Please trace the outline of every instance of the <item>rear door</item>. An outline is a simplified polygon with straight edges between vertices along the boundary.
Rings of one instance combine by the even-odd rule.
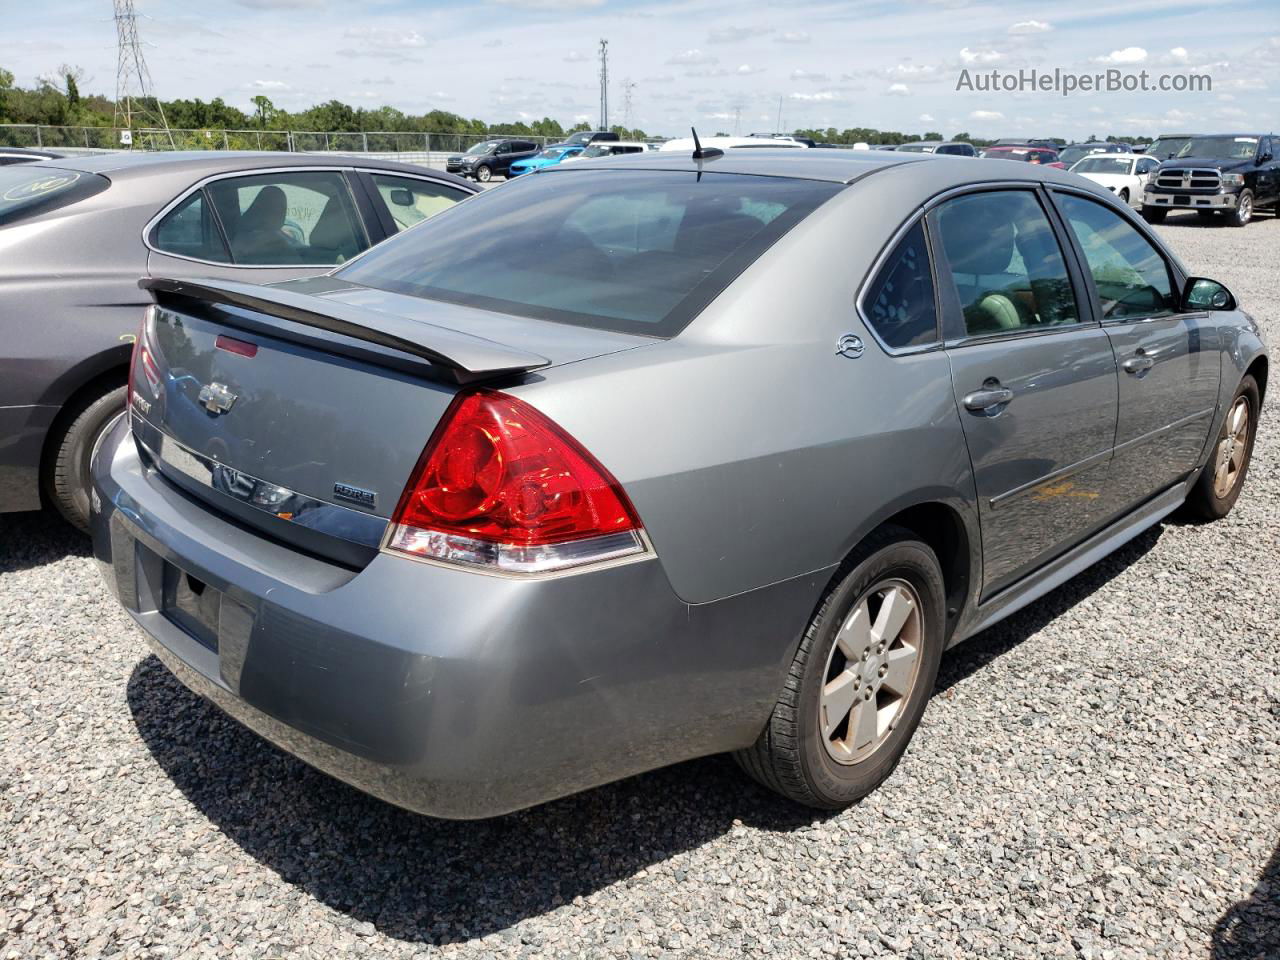
[[[1211,314],[1179,312],[1180,279],[1172,264],[1134,221],[1084,194],[1055,189],[1054,196],[1082,263],[1093,306],[1114,348],[1119,370],[1119,410],[1115,458],[1106,503],[1111,514],[1124,511],[1183,477],[1194,468],[1204,446],[1217,403],[1221,371],[1219,332]]]
[[[292,169],[240,173],[208,179],[166,208],[146,230],[150,275],[197,275],[267,283],[323,273],[350,259],[382,237],[380,224],[367,225],[351,181],[341,169]]]
[[[939,275],[946,348],[951,364],[954,392],[976,480],[983,545],[983,596],[991,595],[1086,537],[1099,523],[1099,502],[1105,490],[1117,415],[1116,365],[1107,335],[1086,311],[1082,281],[1070,271],[1061,243],[1039,190],[1008,187],[965,194],[945,200],[927,214]]]

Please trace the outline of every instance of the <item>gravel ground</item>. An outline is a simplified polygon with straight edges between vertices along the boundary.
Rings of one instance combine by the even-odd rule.
[[[1161,525],[1011,620],[949,653],[924,724],[894,778],[855,809],[824,817],[788,806],[745,780],[724,757],[695,761],[494,821],[451,824],[418,817],[359,794],[271,748],[181,687],[153,658],[101,585],[84,543],[48,515],[0,516],[0,959],[54,956],[685,957],[1279,957],[1280,947],[1280,435],[1273,413],[1259,441],[1245,494],[1228,520],[1208,526]],[[1161,231],[1194,270],[1225,280],[1280,344],[1279,221],[1270,218],[1238,231],[1174,217]]]

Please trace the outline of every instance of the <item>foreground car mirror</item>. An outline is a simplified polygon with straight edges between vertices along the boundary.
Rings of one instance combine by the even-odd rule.
[[[1184,286],[1182,297],[1182,310],[1187,311],[1226,311],[1235,309],[1237,304],[1236,299],[1224,285],[1211,279],[1190,277]]]

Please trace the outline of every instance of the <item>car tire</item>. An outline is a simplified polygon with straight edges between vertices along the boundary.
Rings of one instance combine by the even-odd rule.
[[[1225,517],[1235,505],[1247,476],[1255,439],[1260,405],[1260,393],[1256,382],[1250,374],[1242,379],[1228,409],[1208,460],[1187,497],[1184,506],[1184,515],[1193,520],[1212,521]]]
[[[1251,221],[1253,212],[1253,196],[1252,191],[1245,189],[1239,194],[1235,208],[1227,214],[1228,225],[1235,227],[1244,227]]]
[[[939,563],[933,551],[907,529],[887,525],[869,537],[843,565],[804,633],[785,680],[783,691],[755,744],[734,754],[736,762],[755,780],[795,802],[820,809],[841,809],[869,794],[893,772],[906,749],[931,696],[944,644],[945,591]],[[874,628],[889,601],[907,617],[889,639],[876,634]],[[873,738],[862,742],[854,727],[869,720]],[[851,686],[855,694],[849,714],[839,717]],[[915,647],[910,679],[903,681],[905,660]]]
[[[66,427],[56,442],[46,478],[45,488],[48,500],[69,523],[83,531],[88,531],[90,508],[90,465],[92,456],[105,433],[125,409],[126,387],[121,385],[101,394],[90,396],[65,413],[61,421]]]
[[[483,183],[487,183],[492,179],[493,173],[491,168],[487,165],[482,165],[476,168],[475,175],[476,180]]]
[[[1159,224],[1165,222],[1168,210],[1156,208],[1150,208],[1145,206],[1141,212],[1143,217],[1148,223],[1155,224]]]

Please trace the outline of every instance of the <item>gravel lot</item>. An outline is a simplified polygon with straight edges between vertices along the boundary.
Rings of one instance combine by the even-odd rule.
[[[747,781],[724,757],[698,760],[495,821],[451,824],[418,817],[366,797],[274,750],[181,687],[146,651],[137,633],[102,588],[85,543],[49,515],[0,516],[0,956],[397,957],[1046,956],[1276,958],[1280,953],[1280,438],[1272,400],[1244,496],[1228,520],[1210,526],[1162,525],[1016,617],[949,653],[924,725],[894,778],[860,806],[830,817],[792,808]],[[1225,280],[1280,344],[1280,221],[1268,218],[1238,231],[1177,217],[1160,229],[1193,270]]]

